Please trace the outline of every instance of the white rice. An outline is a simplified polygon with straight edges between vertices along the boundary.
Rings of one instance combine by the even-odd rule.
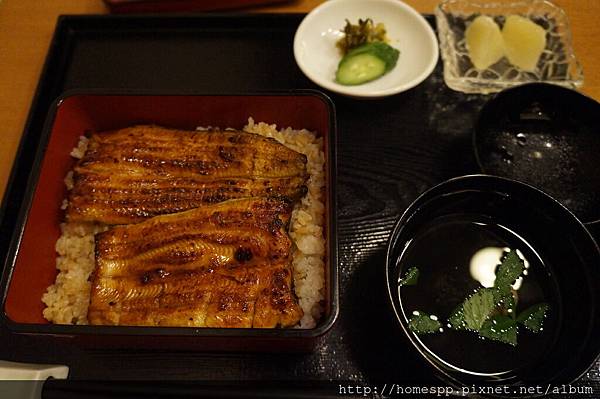
[[[325,210],[324,201],[324,163],[323,140],[307,130],[277,129],[276,125],[255,122],[250,117],[244,131],[273,138],[292,149],[308,156],[307,169],[309,173],[308,192],[296,206],[292,214],[290,226],[290,236],[295,245],[292,254],[294,288],[304,315],[299,324],[299,328],[313,328],[322,315],[325,290],[325,240],[323,231]],[[49,321],[59,324],[87,324],[87,310],[89,302],[91,285],[89,281],[89,277],[94,268],[94,234],[106,230],[106,226],[88,223],[63,223],[61,227],[61,235],[56,244],[58,274],[55,282],[41,298],[46,305],[42,315]],[[88,145],[88,139],[82,136],[77,147],[72,150],[71,156],[79,159],[83,157]],[[72,171],[65,177],[65,183],[68,189],[73,188]],[[66,202],[63,202],[62,209],[66,209]]]
[[[87,324],[87,312],[90,296],[91,285],[88,279],[95,266],[94,257],[94,234],[106,230],[106,227],[87,223],[62,223],[61,228],[61,235],[57,241],[55,246],[57,254],[56,265],[58,272],[55,283],[49,287],[46,293],[42,296],[42,300],[47,306],[43,311],[43,316],[49,321],[60,324]]]
[[[73,148],[73,149],[70,154],[73,158],[79,159],[83,158],[84,155],[87,150],[89,140],[88,138],[84,136],[80,136],[77,147]],[[67,183],[68,189],[72,188],[72,184],[70,188]],[[71,174],[71,178],[72,176],[72,172],[68,172]]]

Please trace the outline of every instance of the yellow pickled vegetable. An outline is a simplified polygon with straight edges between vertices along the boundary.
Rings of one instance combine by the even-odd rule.
[[[504,56],[503,40],[501,32],[499,27],[491,17],[482,15],[475,18],[466,30],[465,35],[466,43],[470,58],[472,62],[477,69],[485,69],[499,61]]]
[[[546,46],[546,32],[543,28],[527,18],[515,15],[512,15],[507,18],[502,30],[502,35],[504,42],[505,53],[510,63],[525,71],[534,71],[538,62],[540,56]]]

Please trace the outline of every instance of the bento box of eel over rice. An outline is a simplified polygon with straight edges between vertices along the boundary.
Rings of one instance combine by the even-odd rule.
[[[62,95],[53,105],[44,128],[8,252],[4,254],[3,295],[3,321],[10,330],[20,333],[47,335],[102,346],[194,348],[200,350],[309,350],[332,326],[338,314],[337,257],[335,202],[335,117],[332,102],[316,90],[262,94],[214,95],[79,92]]]

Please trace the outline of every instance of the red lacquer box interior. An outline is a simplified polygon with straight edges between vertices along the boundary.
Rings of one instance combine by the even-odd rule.
[[[3,296],[4,323],[14,332],[33,334],[49,334],[86,343],[93,340],[95,346],[150,346],[192,348],[203,350],[308,350],[331,328],[338,314],[337,257],[335,203],[335,118],[333,105],[327,97],[316,91],[243,95],[181,95],[78,93],[66,94],[56,101],[50,112],[42,136],[19,221],[5,262]],[[208,328],[62,325],[48,323],[42,316],[44,305],[40,299],[57,276],[55,244],[60,234],[60,225],[64,217],[61,205],[67,194],[64,178],[76,163],[69,153],[84,132],[116,129],[138,124],[150,124],[192,130],[199,126],[228,127],[240,129],[248,122],[248,117],[275,124],[279,127],[304,128],[315,132],[324,139],[326,190],[326,311],[316,327],[311,329],[224,329]]]

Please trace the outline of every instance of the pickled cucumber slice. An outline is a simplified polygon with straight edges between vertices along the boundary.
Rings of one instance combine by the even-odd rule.
[[[491,17],[482,15],[475,18],[465,31],[465,35],[466,43],[470,58],[474,66],[478,69],[485,69],[499,61],[503,57],[504,53],[503,38],[499,27]]]
[[[546,30],[529,19],[516,15],[512,15],[507,18],[502,31],[502,36],[504,41],[505,53],[510,63],[519,68],[526,71],[535,71],[539,58],[546,46]]]
[[[340,64],[336,74],[336,81],[341,84],[346,85],[358,85],[376,79],[385,73],[386,65],[384,61],[370,53],[361,53],[350,57]]]
[[[397,62],[400,51],[382,42],[373,42],[355,48],[349,51],[340,62],[336,74],[336,81],[341,84],[346,85],[356,85],[368,82],[378,78],[394,68]]]

